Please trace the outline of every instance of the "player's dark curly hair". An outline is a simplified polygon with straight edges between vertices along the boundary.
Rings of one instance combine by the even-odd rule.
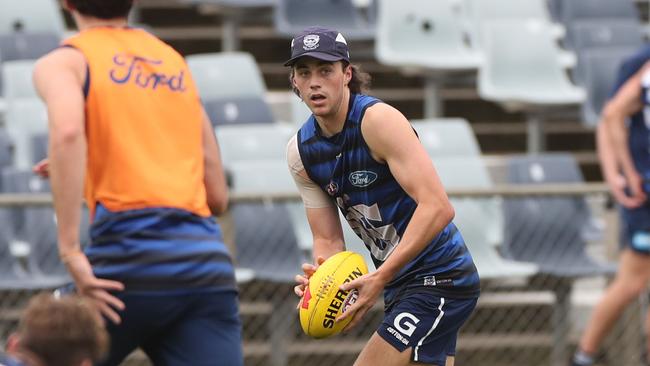
[[[69,7],[84,15],[102,19],[110,19],[127,17],[133,5],[134,0],[66,0]]]
[[[348,86],[351,92],[355,94],[363,94],[367,93],[370,88],[371,81],[371,77],[367,72],[362,71],[360,66],[346,62],[347,61],[342,61],[342,68],[345,69],[349,64],[352,68],[352,76]],[[293,82],[295,70],[292,66],[289,76],[289,80],[292,90],[296,95],[300,97],[299,90],[295,87]]]

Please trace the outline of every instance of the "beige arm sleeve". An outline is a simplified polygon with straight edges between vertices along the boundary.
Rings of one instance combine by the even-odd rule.
[[[297,141],[297,135],[294,135],[287,145],[287,161],[290,172],[297,186],[303,201],[305,208],[317,208],[330,207],[334,206],[333,200],[315,183],[308,177],[303,164],[298,150]]]

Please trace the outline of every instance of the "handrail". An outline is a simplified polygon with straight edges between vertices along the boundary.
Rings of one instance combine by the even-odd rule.
[[[449,197],[488,197],[497,196],[510,197],[533,196],[567,196],[601,194],[608,194],[609,190],[606,184],[600,183],[569,183],[565,184],[541,184],[513,185],[511,184],[499,185],[489,188],[451,188],[446,190]],[[52,206],[52,194],[44,193],[33,194],[27,193],[5,194],[0,194],[0,207],[25,206]],[[231,193],[230,198],[230,203],[258,201],[294,201],[299,199],[298,193],[294,192],[279,192],[271,194],[243,194]]]

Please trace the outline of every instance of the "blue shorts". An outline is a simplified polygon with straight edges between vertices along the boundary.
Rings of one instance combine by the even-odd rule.
[[[120,313],[123,323],[116,325],[107,320],[111,344],[108,358],[97,365],[102,366],[117,365],[136,348],[140,347],[152,361],[154,365],[239,366],[243,365],[241,323],[238,312],[238,300],[236,291],[213,291],[211,292],[192,292],[173,294],[163,294],[121,293],[115,294],[125,303],[126,309]]]
[[[638,208],[632,209],[621,208],[620,240],[622,249],[628,247],[638,254],[650,255],[650,207],[647,203]]]
[[[397,302],[385,315],[384,319],[377,332],[381,337],[400,352],[412,347],[411,361],[426,364],[445,365],[447,356],[455,356],[456,343],[459,330],[472,313],[477,303],[477,298],[459,299],[444,298],[431,293],[419,292],[407,295]]]

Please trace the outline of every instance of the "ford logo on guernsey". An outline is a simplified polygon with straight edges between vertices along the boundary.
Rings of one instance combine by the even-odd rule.
[[[370,171],[356,171],[349,174],[349,180],[351,184],[357,187],[364,187],[368,186],[374,182],[377,178],[377,173]]]
[[[109,76],[112,81],[119,84],[125,84],[131,82],[144,89],[148,88],[155,90],[159,87],[167,87],[172,91],[177,91],[181,92],[185,91],[184,80],[184,71],[182,70],[177,74],[169,74],[153,72],[153,66],[162,64],[162,60],[154,60],[141,57],[122,54],[116,54],[113,58],[114,67],[110,71]]]

